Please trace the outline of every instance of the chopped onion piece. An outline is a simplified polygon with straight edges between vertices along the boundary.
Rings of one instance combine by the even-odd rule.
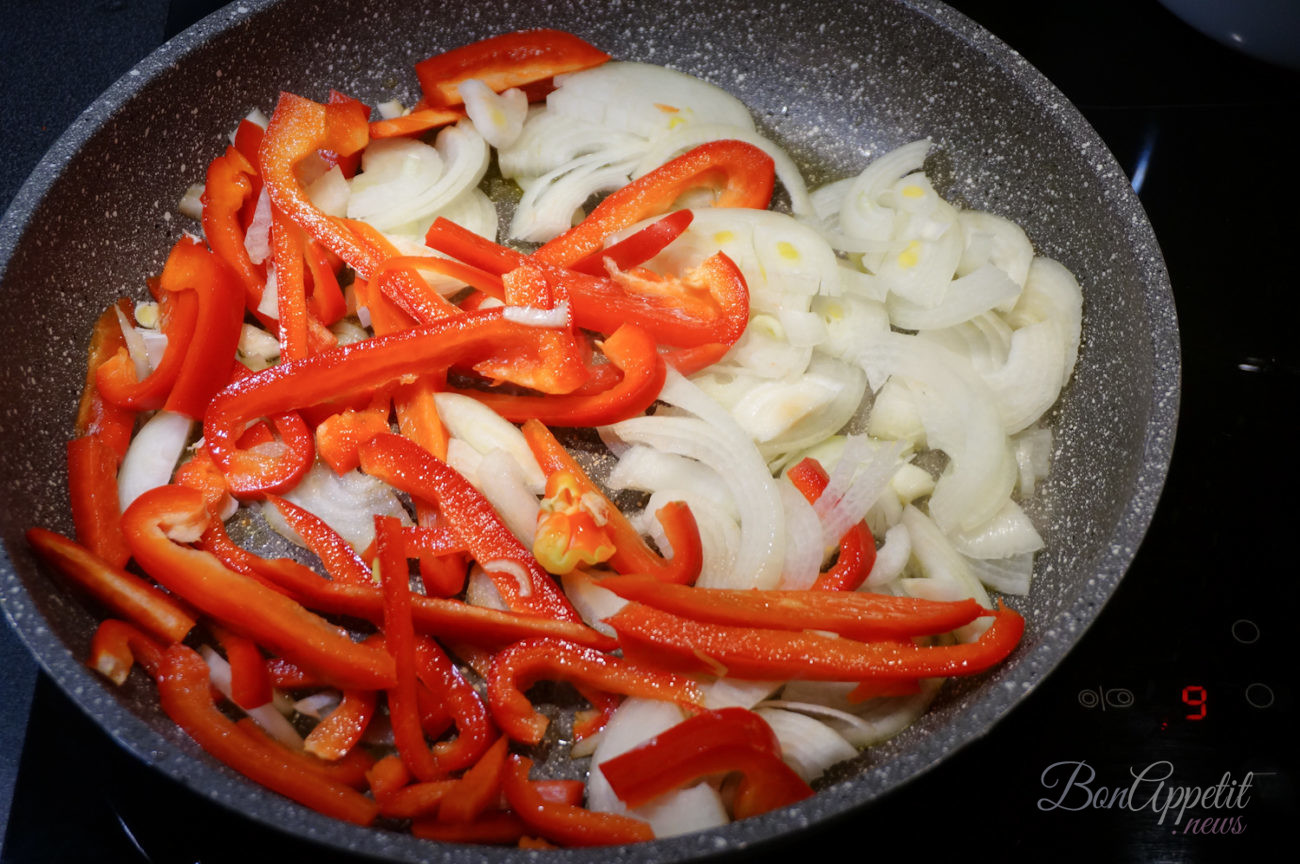
[[[274,708],[273,702],[250,709],[241,709],[270,736],[292,750],[302,751],[304,744],[303,739],[292,724]],[[228,662],[209,646],[203,645],[199,651],[209,667],[212,685],[233,703],[231,687],[231,671]]]
[[[826,724],[804,714],[768,707],[761,707],[756,711],[772,729],[779,741],[782,759],[806,782],[810,783],[822,775],[832,765],[857,756],[857,750],[838,732]]]
[[[464,102],[466,111],[477,132],[493,147],[508,147],[519,137],[528,111],[528,98],[519,88],[510,88],[499,94],[477,78],[459,82],[458,90]]]
[[[172,412],[160,410],[141,426],[132,439],[120,466],[117,480],[119,503],[123,511],[142,494],[156,487],[167,485],[188,442],[194,423],[191,418]]]

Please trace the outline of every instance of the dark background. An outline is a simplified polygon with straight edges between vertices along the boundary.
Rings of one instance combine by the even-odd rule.
[[[1081,108],[1133,180],[1167,258],[1181,325],[1184,389],[1172,471],[1145,545],[1103,616],[1041,688],[987,737],[879,804],[786,843],[754,851],[748,861],[847,846],[854,862],[883,854],[882,837],[901,842],[893,854],[963,854],[1024,860],[1179,861],[1262,860],[1287,843],[1296,812],[1294,621],[1297,607],[1295,419],[1300,365],[1292,332],[1297,325],[1295,249],[1300,246],[1294,128],[1300,101],[1300,74],[1229,50],[1185,25],[1153,0],[1104,0],[1064,4],[956,0],[955,5],[1024,55]],[[44,678],[7,626],[0,623],[0,818],[9,817],[0,863],[60,861],[223,862],[302,853],[287,839],[226,813],[141,767],[112,744]],[[0,0],[0,101],[0,209],[6,206],[43,153],[85,106],[157,45],[220,4],[193,0]],[[1133,772],[1162,759],[1172,763],[1175,784],[1204,787],[1254,774],[1245,806],[1187,815],[1240,817],[1240,834],[1193,836],[1147,809],[1044,810],[1044,773],[1053,763],[1081,760],[1097,771],[1095,786],[1127,786]]]

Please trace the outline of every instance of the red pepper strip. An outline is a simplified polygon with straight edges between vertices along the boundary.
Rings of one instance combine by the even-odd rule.
[[[749,310],[748,288],[737,266],[723,253],[714,254],[683,280],[635,271],[620,274],[618,279],[582,274],[497,245],[441,217],[432,224],[424,239],[428,246],[491,273],[503,274],[525,264],[541,270],[553,283],[565,285],[569,292],[574,323],[583,328],[609,333],[625,322],[635,324],[649,331],[659,344],[683,347],[694,347],[712,343],[733,344],[747,325]],[[484,288],[485,292],[502,300],[505,295]]]
[[[332,580],[339,583],[370,586],[374,585],[370,568],[352,546],[327,523],[314,514],[292,502],[275,495],[267,495],[267,501],[276,507],[290,527],[303,538],[307,546],[321,561]]]
[[[411,613],[409,571],[400,536],[401,525],[395,517],[376,515],[375,520],[377,555],[384,596],[384,642],[395,663],[397,684],[387,690],[387,702],[396,746],[406,765],[413,775],[426,782],[444,776],[425,741],[418,707],[414,628]]]
[[[553,29],[535,29],[502,34],[442,53],[416,63],[415,70],[426,102],[430,108],[444,108],[463,104],[458,85],[465,80],[478,79],[497,93],[552,78],[557,75],[597,66],[611,57],[573,34]]]
[[[234,272],[220,259],[194,238],[183,237],[173,248],[161,275],[160,286],[165,294],[194,294],[197,298],[197,315],[192,336],[184,346],[184,356],[163,408],[195,419],[199,419],[212,396],[229,382],[244,317],[244,294]]]
[[[580,618],[563,593],[531,554],[509,530],[489,503],[463,476],[412,442],[397,435],[388,434],[375,437],[361,448],[361,464],[365,472],[417,498],[436,504],[449,523],[465,542],[472,556],[489,574],[509,609],[577,623]]]
[[[300,359],[309,355],[306,290],[304,259],[304,243],[299,227],[274,206],[272,212],[271,238],[275,264],[276,293],[279,328],[280,356],[283,361]]]
[[[328,782],[336,783],[360,791],[367,787],[367,772],[376,760],[362,750],[355,750],[332,762],[326,761],[305,752],[288,748],[273,738],[251,718],[245,717],[238,720],[235,724],[240,733],[255,741],[258,746],[269,748],[293,765],[305,771],[314,773]]]
[[[523,424],[522,431],[542,470],[549,476],[560,471],[568,472],[577,480],[581,495],[599,494],[604,501],[605,528],[617,549],[608,562],[619,573],[648,574],[661,581],[679,584],[691,584],[698,577],[702,564],[702,549],[697,526],[688,506],[680,502],[671,502],[658,510],[656,515],[673,550],[672,558],[665,559],[648,547],[642,537],[617,507],[604,498],[603,494],[544,424],[531,420]]]
[[[208,667],[197,653],[183,645],[173,645],[164,655],[158,678],[160,700],[164,712],[212,756],[255,781],[289,798],[333,817],[364,825],[370,824],[378,813],[378,806],[368,798],[345,785],[327,780],[319,773],[303,769],[285,756],[286,751],[242,732],[212,703]]]
[[[767,209],[775,182],[774,163],[771,157],[755,146],[736,140],[720,140],[705,143],[670,161],[609,195],[578,225],[542,246],[534,255],[538,260],[561,265],[572,264],[600,249],[606,237],[642,220],[667,212],[684,193],[703,188],[711,188],[718,194],[713,206]]]
[[[213,518],[195,546],[203,551],[210,553],[220,561],[222,565],[259,583],[265,588],[290,597],[290,592],[275,580],[263,575],[264,571],[274,571],[278,573],[282,568],[278,566],[288,559],[267,560],[238,546],[228,535],[222,522],[218,518]],[[303,566],[293,562],[289,562],[296,566]]]
[[[271,202],[291,220],[340,257],[363,278],[369,279],[376,261],[345,227],[312,204],[294,170],[298,163],[328,144],[327,107],[290,93],[281,93],[259,150],[259,167]]]
[[[263,654],[254,642],[217,624],[210,624],[210,628],[222,648],[230,668],[231,678],[231,698],[239,707],[248,710],[267,704],[272,699],[272,689]]]
[[[274,657],[267,659],[266,664],[268,675],[274,687],[287,690],[317,688],[325,686],[326,682],[317,674],[301,667],[283,658]]]
[[[407,557],[419,557],[425,555],[440,557],[466,551],[466,545],[452,529],[441,525],[429,526],[417,525],[402,528]]]
[[[456,790],[458,781],[453,779],[436,780],[419,782],[403,786],[377,797],[382,815],[397,819],[419,819],[432,817],[446,800],[448,796]]]
[[[281,476],[267,468],[268,477],[259,477],[256,461],[251,472],[238,463],[255,455],[233,447],[248,421],[301,407],[377,390],[406,375],[439,374],[456,361],[489,355],[501,344],[535,342],[537,329],[503,320],[499,310],[488,310],[447,319],[422,328],[373,338],[272,367],[231,384],[213,399],[204,418],[204,442],[229,479],[236,494],[283,490],[265,484],[280,481]],[[297,453],[291,464],[306,470],[303,460]]]
[[[345,178],[353,178],[360,163],[361,151],[369,144],[369,107],[359,100],[331,89],[325,109],[326,132],[321,154],[325,162],[330,165],[337,165]]]
[[[586,687],[578,687],[579,693],[591,704],[592,708],[575,712],[573,723],[574,741],[581,741],[599,732],[607,725],[615,711],[622,701],[621,697],[598,689]]]
[[[219,518],[232,502],[225,477],[212,459],[206,448],[200,445],[194,452],[193,456],[177,468],[172,479],[173,483],[195,489],[202,493],[207,508],[213,516]]]
[[[263,127],[244,117],[237,127],[234,138],[234,147],[251,163],[256,163],[258,159],[258,153],[265,131]]]
[[[489,748],[497,734],[486,707],[475,689],[461,674],[454,664],[431,638],[418,638],[414,646],[419,679],[447,708],[457,728],[457,738],[437,743],[432,750],[435,762],[444,773],[460,770],[474,764]]]
[[[135,419],[135,411],[115,405],[102,397],[96,383],[97,369],[125,348],[125,340],[119,318],[119,311],[128,322],[133,322],[131,301],[123,297],[105,310],[94,324],[87,354],[87,372],[74,427],[76,435],[80,437],[95,435],[113,452],[119,463],[129,447]]]
[[[265,281],[264,268],[253,263],[245,246],[246,231],[240,220],[244,207],[257,193],[257,170],[249,159],[236,147],[228,147],[226,152],[209,163],[202,199],[202,220],[204,236],[214,253],[234,271],[244,289],[244,304],[249,311],[255,311],[261,302]],[[242,121],[241,130],[248,121]]]
[[[346,300],[338,281],[336,269],[330,260],[332,254],[318,241],[313,239],[305,245],[305,258],[311,278],[311,288],[307,300],[309,313],[322,325],[326,327],[334,324],[347,314]]]
[[[371,139],[379,139],[419,135],[432,129],[455,123],[464,118],[465,114],[457,110],[420,109],[398,117],[370,122],[369,131]]]
[[[276,653],[315,670],[340,687],[388,687],[395,681],[393,659],[385,651],[352,642],[346,633],[278,592],[227,568],[212,554],[178,544],[171,537],[198,539],[211,521],[199,493],[178,485],[154,488],[137,499],[123,515],[123,528],[137,563],[156,581],[228,627]]]
[[[452,823],[429,819],[415,819],[410,826],[413,835],[422,839],[446,843],[503,845],[516,843],[524,834],[526,827],[520,818],[511,812],[490,812],[471,822],[465,823]]]
[[[478,817],[500,800],[502,779],[508,754],[508,739],[503,736],[499,738],[472,767],[465,771],[439,809],[438,816],[440,820],[452,822],[468,822]]]
[[[864,521],[850,528],[841,539],[837,560],[833,566],[819,575],[813,586],[817,590],[855,591],[869,575],[876,557],[875,541],[868,527]],[[828,475],[817,460],[809,457],[802,460],[788,470],[787,475],[795,486],[810,503],[815,503],[823,492],[829,481]]]
[[[716,673],[720,666],[728,675],[753,680],[783,680],[788,679],[850,681],[967,675],[985,671],[1005,659],[1017,645],[1025,627],[1022,616],[1006,607],[993,612],[994,622],[975,643],[924,647],[893,642],[869,643],[811,633],[707,623],[685,618],[632,602],[606,620],[619,634],[625,657],[652,662],[682,671]]]
[[[580,780],[535,780],[530,783],[543,799],[553,802],[577,806],[581,804],[585,796],[586,784]]]
[[[367,223],[356,220],[343,220],[341,224],[349,231],[372,259],[374,265],[363,278],[370,282],[367,302],[363,304],[369,308],[376,333],[380,335],[420,323],[426,323],[459,314],[459,309],[432,290],[411,265],[401,263],[385,266],[391,260],[405,257],[380,231]],[[461,265],[462,269],[451,272],[455,278],[479,279],[472,267]],[[394,309],[375,310],[375,305],[390,306]]]
[[[556,639],[530,639],[511,646],[496,654],[487,681],[487,693],[493,716],[501,727],[512,739],[528,744],[538,744],[549,722],[545,716],[535,710],[524,693],[534,682],[544,679],[567,681],[625,695],[699,704],[703,697],[697,685],[688,679],[669,673],[648,670],[611,655]]]
[[[346,409],[329,417],[317,424],[315,431],[315,445],[317,454],[336,474],[344,475],[359,466],[358,448],[376,435],[390,431],[389,417],[392,401],[386,393],[379,393],[372,401],[370,406],[363,410]]]
[[[134,363],[125,347],[119,349],[115,355],[100,365],[96,372],[96,385],[103,399],[119,408],[135,410],[155,410],[162,407],[179,375],[187,352],[187,348],[194,335],[199,312],[199,299],[195,292],[186,291],[178,294],[164,294],[160,300],[160,330],[167,338],[167,346],[158,365],[143,379],[137,379]]]
[[[668,214],[648,226],[620,241],[590,254],[569,266],[569,270],[594,276],[608,275],[610,268],[608,262],[612,262],[614,269],[623,270],[638,266],[652,258],[684,232],[693,220],[693,212],[687,208]]]
[[[377,698],[375,691],[350,688],[343,691],[340,704],[325,718],[318,723],[306,737],[304,744],[305,751],[323,760],[330,761],[341,759],[359,743],[375,713]]]
[[[446,276],[481,290],[503,291],[501,277],[452,259],[426,255],[400,255],[395,248],[375,271],[372,281],[378,284],[382,293],[419,322],[428,324],[447,316],[460,314],[461,309],[448,301],[429,286],[419,274],[422,269]],[[400,280],[395,277],[400,272],[404,278]]]
[[[613,366],[622,372],[621,379],[607,389],[598,392],[543,396],[524,396],[477,390],[455,390],[477,399],[511,422],[520,423],[532,419],[546,424],[570,427],[606,425],[641,414],[655,401],[665,381],[666,368],[650,335],[639,327],[628,324],[619,327],[603,343],[603,352]]]
[[[602,763],[601,771],[617,796],[631,807],[640,806],[667,792],[686,786],[712,774],[737,771],[744,775],[737,792],[733,815],[739,820],[811,797],[814,791],[780,758],[780,746],[770,728],[757,714],[742,708],[727,708],[696,714],[635,748]]]
[[[152,677],[156,677],[165,648],[131,624],[117,619],[107,619],[98,626],[92,639],[87,665],[99,672],[118,686],[124,684],[134,663],[138,661]]]
[[[649,576],[611,576],[598,580],[599,585],[624,598],[697,621],[782,630],[817,630],[834,632],[851,639],[866,641],[947,633],[989,612],[972,599],[947,602],[852,591],[746,590],[710,589],[661,583]]]
[[[225,477],[231,494],[242,497],[255,497],[271,493],[279,493],[292,489],[311,468],[315,455],[314,436],[299,413],[290,411],[275,415],[270,418],[282,446],[277,451],[240,444],[233,448],[223,449],[225,461],[218,457],[213,437],[205,437],[205,445]],[[219,435],[225,432],[224,428],[217,431]]]
[[[652,840],[655,836],[648,822],[620,814],[598,812],[563,804],[554,803],[543,798],[528,780],[533,760],[512,754],[504,776],[503,789],[511,808],[530,830],[547,839],[565,846],[592,846],[625,844]]]
[[[44,561],[55,568],[118,615],[168,643],[181,641],[196,624],[194,617],[180,604],[142,579],[105,561],[85,547],[59,534],[40,527],[32,527],[26,533],[27,541]]]
[[[90,435],[74,439],[67,444],[68,489],[76,539],[110,565],[122,568],[127,562],[131,554],[121,531],[120,508],[117,486],[118,457],[99,435]]]

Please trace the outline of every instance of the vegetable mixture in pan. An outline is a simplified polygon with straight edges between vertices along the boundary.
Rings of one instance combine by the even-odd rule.
[[[1048,469],[1052,435],[1041,419],[1070,378],[1080,343],[1081,290],[1061,264],[1035,255],[1024,231],[1006,219],[949,205],[926,178],[927,140],[878,156],[856,176],[810,191],[789,155],[757,131],[747,107],[717,87],[670,69],[616,60],[571,34],[535,29],[496,37],[419,62],[420,103],[370,106],[335,91],[322,103],[284,92],[269,119],[254,110],[180,205],[195,220],[140,299],[117,301],[97,320],[67,470],[76,541],[37,526],[27,533],[34,550],[103,609],[88,663],[119,685],[133,673],[153,677],[162,709],[209,754],[280,794],[342,820],[408,830],[434,840],[537,846],[629,843],[704,829],[806,799],[826,768],[898,733],[924,712],[945,677],[986,672],[1017,648],[1024,619],[988,594],[1025,595],[1042,540],[1022,507]],[[585,780],[534,777],[533,760],[558,751],[589,762]]]

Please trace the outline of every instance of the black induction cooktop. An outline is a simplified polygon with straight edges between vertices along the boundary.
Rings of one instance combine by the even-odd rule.
[[[1024,860],[1167,861],[1271,860],[1288,842],[1297,812],[1295,655],[1297,491],[1294,406],[1300,394],[1296,250],[1300,243],[1293,129],[1300,102],[1300,73],[1239,54],[1191,29],[1153,0],[1052,4],[961,0],[951,3],[1022,53],[1082,109],[1132,179],[1166,256],[1182,331],[1183,393],[1172,469],[1147,540],[1113,599],[1074,651],[1027,700],[987,736],[883,801],[802,835],[746,853],[745,860],[781,860],[793,853],[848,851],[854,861],[900,852]],[[42,675],[5,625],[0,624],[0,816],[9,813],[0,862],[228,862],[303,854],[299,843],[222,810],[136,763],[84,717]],[[40,156],[84,106],[158,44],[219,4],[197,0],[10,0],[0,38],[3,60],[0,209],[7,204]]]

